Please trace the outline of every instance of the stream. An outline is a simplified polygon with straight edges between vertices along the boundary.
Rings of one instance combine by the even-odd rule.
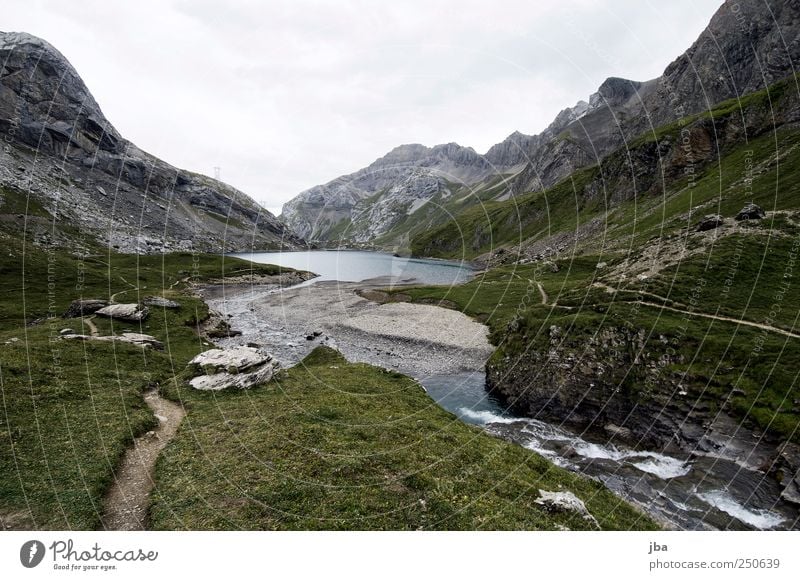
[[[492,434],[526,447],[564,468],[601,481],[607,488],[640,507],[670,528],[688,530],[779,530],[800,528],[797,507],[780,499],[780,485],[740,457],[734,445],[729,453],[696,453],[683,456],[636,450],[594,439],[590,434],[578,434],[559,425],[513,415],[485,390],[484,362],[490,350],[460,349],[406,338],[409,333],[393,336],[390,331],[371,334],[360,331],[352,322],[362,316],[374,316],[382,307],[354,295],[357,287],[402,284],[459,284],[469,279],[471,271],[459,263],[401,258],[370,252],[317,252],[240,255],[249,260],[323,272],[321,278],[288,289],[218,289],[205,297],[212,307],[226,315],[242,336],[217,341],[223,346],[256,342],[268,349],[285,367],[295,364],[322,342],[338,349],[351,361],[365,362],[403,372],[419,381],[434,401],[467,423],[480,425]],[[421,337],[446,322],[432,320],[429,313],[413,322]],[[312,328],[322,330],[320,339],[305,338]],[[449,317],[456,313],[437,308]],[[339,278],[360,283],[342,283]],[[470,325],[459,331],[472,332]],[[406,308],[426,308],[404,304]]]

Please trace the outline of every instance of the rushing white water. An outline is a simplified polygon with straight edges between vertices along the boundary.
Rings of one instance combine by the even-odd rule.
[[[778,515],[767,510],[751,510],[744,506],[728,493],[723,490],[718,490],[695,494],[699,498],[710,505],[760,530],[766,530],[774,528],[782,523],[785,519]]]
[[[690,471],[691,467],[685,462],[673,457],[654,452],[620,449],[611,444],[601,445],[577,440],[572,446],[580,456],[592,459],[606,459],[618,462],[626,462],[640,470],[657,476],[664,480],[685,475]]]
[[[491,411],[486,410],[476,411],[465,407],[461,407],[457,410],[459,416],[466,419],[470,419],[471,421],[479,424],[498,423],[510,424],[519,421],[519,418],[505,417]]]

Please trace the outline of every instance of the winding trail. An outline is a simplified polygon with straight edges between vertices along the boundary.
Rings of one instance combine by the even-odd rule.
[[[157,418],[159,423],[155,429],[135,439],[133,444],[125,453],[114,477],[114,482],[104,498],[104,514],[101,521],[103,529],[129,531],[146,529],[148,509],[150,502],[150,494],[154,486],[153,475],[155,464],[159,453],[175,435],[185,412],[182,406],[164,399],[154,390],[145,391],[144,399]]]
[[[95,337],[99,337],[99,331],[97,327],[93,322],[94,316],[83,318],[83,323],[89,328],[90,332],[90,336]]]
[[[110,302],[115,303],[118,296],[127,292],[139,290],[139,287],[127,281],[123,276],[118,277],[125,283],[129,285],[131,288],[114,293],[110,298]]]
[[[611,294],[624,293],[634,293],[638,295],[649,296],[672,304],[673,306],[668,305],[636,300],[620,300],[620,302],[630,304],[639,304],[650,307],[667,310],[689,316],[693,316],[732,323],[739,325],[749,326],[793,338],[800,339],[800,334],[765,324],[754,322],[733,317],[704,313],[690,310],[688,306],[668,298],[644,291],[618,289],[601,282],[594,282],[593,286],[601,288]]]
[[[547,305],[548,303],[548,296],[543,286],[540,282],[536,282],[539,291],[541,296],[541,304],[543,305]]]
[[[800,334],[795,333],[765,324],[753,322],[732,317],[708,314],[694,311],[690,311],[659,304],[642,301],[624,301],[622,302],[633,304],[639,304],[655,308],[667,310],[678,313],[704,318],[734,323],[740,325],[748,326],[772,332],[793,338],[800,339]]]

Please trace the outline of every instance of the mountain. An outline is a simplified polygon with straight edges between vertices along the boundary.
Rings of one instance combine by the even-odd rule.
[[[331,239],[340,235],[354,241],[367,242],[380,237],[399,225],[400,221],[416,212],[424,205],[432,201],[440,204],[447,201],[462,184],[480,181],[493,173],[491,164],[472,149],[452,143],[429,148],[415,143],[397,147],[365,168],[322,185],[311,188],[284,205],[282,218],[298,236],[310,239]]]
[[[365,173],[370,173],[382,159],[365,169],[303,192],[284,206],[283,220],[298,234],[321,240],[369,241],[382,245],[407,245],[411,239],[463,213],[469,207],[551,187],[579,169],[593,166],[624,144],[663,125],[711,109],[716,103],[760,90],[793,73],[792,63],[800,59],[800,3],[796,0],[781,2],[747,0],[723,3],[695,43],[666,68],[662,76],[645,82],[613,77],[605,80],[594,95],[560,112],[548,128],[533,137],[516,132],[481,155],[463,156],[460,171],[447,181],[439,177],[439,188],[420,188],[412,177],[417,172],[430,177],[431,167],[405,158],[402,171],[394,175],[384,172],[379,186],[364,190],[359,181]],[[379,217],[377,224],[367,221]]]
[[[0,212],[11,236],[22,230],[13,223],[25,218],[25,234],[36,243],[80,244],[94,239],[121,251],[143,253],[179,250],[228,251],[297,246],[300,242],[283,224],[241,191],[211,178],[181,170],[145,152],[122,137],[105,116],[71,63],[47,42],[26,33],[0,33],[0,128],[4,138],[0,156]]]

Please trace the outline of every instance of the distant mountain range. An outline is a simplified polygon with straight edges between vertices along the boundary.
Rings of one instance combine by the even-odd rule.
[[[281,222],[241,191],[211,178],[175,168],[124,139],[103,114],[81,78],[65,57],[46,41],[25,33],[0,33],[0,132],[3,136],[0,163],[0,235],[24,236],[35,243],[71,245],[100,242],[121,251],[142,253],[183,250],[220,251],[297,247],[300,242]]]
[[[661,77],[643,82],[609,77],[594,95],[561,112],[544,132],[532,136],[515,132],[482,155],[454,143],[429,148],[421,145],[402,145],[365,168],[303,192],[284,205],[281,219],[298,235],[312,240],[374,243],[385,247],[408,248],[415,237],[480,203],[506,200],[518,195],[551,187],[578,169],[594,165],[625,144],[668,123],[711,109],[718,102],[760,90],[793,73],[793,62],[800,62],[800,29],[798,1],[768,2],[761,0],[726,1],[694,44],[666,68]]]

